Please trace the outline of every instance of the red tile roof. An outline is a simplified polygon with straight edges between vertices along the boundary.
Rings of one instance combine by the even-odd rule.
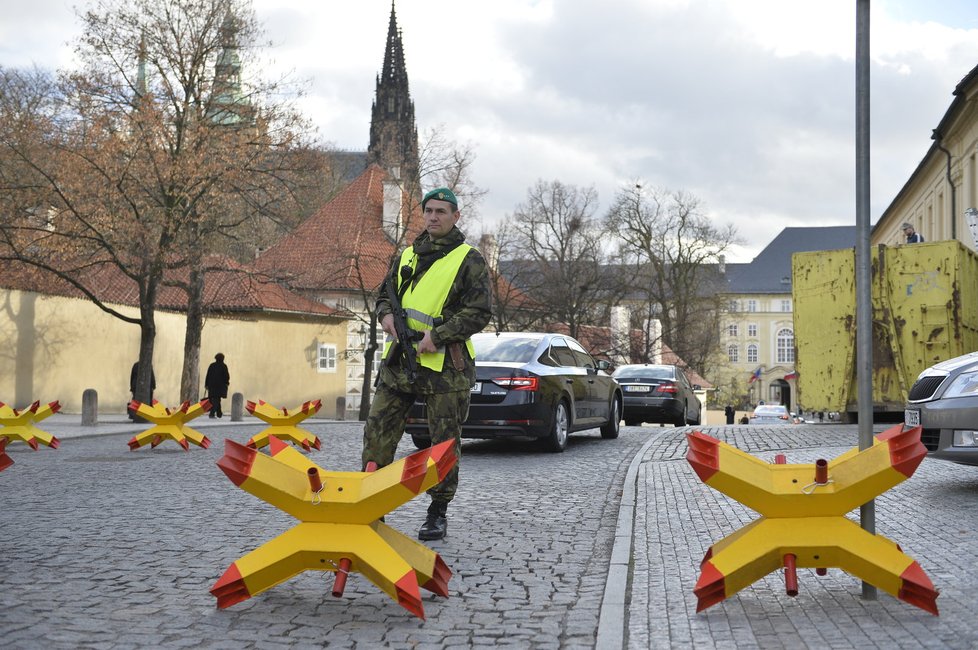
[[[387,176],[381,167],[373,163],[346,188],[318,211],[260,255],[254,264],[257,270],[282,279],[291,287],[298,290],[314,291],[374,289],[380,284],[397,249],[398,242],[392,241],[383,228],[383,183]],[[405,197],[401,204],[408,207],[407,233],[401,245],[412,242],[423,226],[420,211],[413,201]]]
[[[226,258],[216,257],[208,260],[208,266],[219,269],[205,274],[204,298],[207,312],[273,312],[335,317],[337,310],[289,291],[284,287],[264,276],[256,274]],[[17,262],[0,261],[0,287],[49,295],[84,298],[84,294],[70,283],[42,270]],[[108,303],[139,306],[139,291],[135,282],[112,264],[100,264],[75,275],[99,300]],[[188,306],[185,291],[173,286],[162,286],[158,295],[157,307],[181,312]],[[186,273],[170,273],[171,280],[180,280]]]

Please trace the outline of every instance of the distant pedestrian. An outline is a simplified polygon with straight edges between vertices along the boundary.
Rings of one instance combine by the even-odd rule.
[[[139,365],[138,361],[131,367],[130,384],[130,392],[132,395],[132,400],[136,400],[136,388]],[[148,403],[152,405],[153,399],[153,393],[156,387],[155,374],[151,369],[151,389]],[[130,420],[137,421],[137,415],[133,409],[127,405],[127,413]]]
[[[902,228],[903,232],[906,237],[906,243],[920,243],[924,242],[924,237],[920,234],[916,232],[914,226],[909,223],[903,223]]]
[[[734,424],[735,416],[735,409],[731,405],[727,405],[724,410],[726,418],[726,424]]]
[[[221,353],[215,354],[215,361],[209,365],[205,379],[205,388],[211,407],[209,415],[210,418],[218,417],[219,418],[223,417],[223,412],[221,406],[221,399],[227,397],[228,387],[230,382],[229,371],[224,362],[225,356]]]

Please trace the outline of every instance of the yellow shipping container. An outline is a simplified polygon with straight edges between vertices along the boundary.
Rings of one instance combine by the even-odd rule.
[[[880,245],[872,250],[873,370],[873,411],[902,413],[910,387],[923,369],[943,360],[978,350],[978,255],[955,240],[888,247]],[[855,262],[853,249],[795,253],[792,263],[795,338],[799,399],[806,410],[852,413],[857,412]]]

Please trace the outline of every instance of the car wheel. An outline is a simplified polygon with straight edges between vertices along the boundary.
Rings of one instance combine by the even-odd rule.
[[[566,448],[569,431],[569,418],[567,404],[565,400],[561,399],[557,404],[554,410],[553,422],[550,433],[547,439],[547,445],[550,450],[556,453],[563,452]]]
[[[611,405],[609,422],[601,427],[601,436],[605,439],[613,439],[618,438],[620,427],[620,409],[618,397],[613,397]]]
[[[415,435],[411,435],[412,441],[416,448],[421,449],[425,449],[431,447],[431,442],[430,438],[426,438]]]
[[[682,427],[687,425],[688,406],[684,404],[682,416],[676,420],[675,425],[679,427]]]

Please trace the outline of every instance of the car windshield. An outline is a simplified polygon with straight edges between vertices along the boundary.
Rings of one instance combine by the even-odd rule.
[[[528,363],[533,359],[533,354],[539,343],[539,338],[531,337],[504,337],[491,336],[487,337],[473,337],[472,341],[475,348],[477,362],[505,362]]]
[[[625,366],[615,370],[613,375],[616,379],[645,380],[674,379],[674,374],[672,368],[666,367],[644,366]]]

